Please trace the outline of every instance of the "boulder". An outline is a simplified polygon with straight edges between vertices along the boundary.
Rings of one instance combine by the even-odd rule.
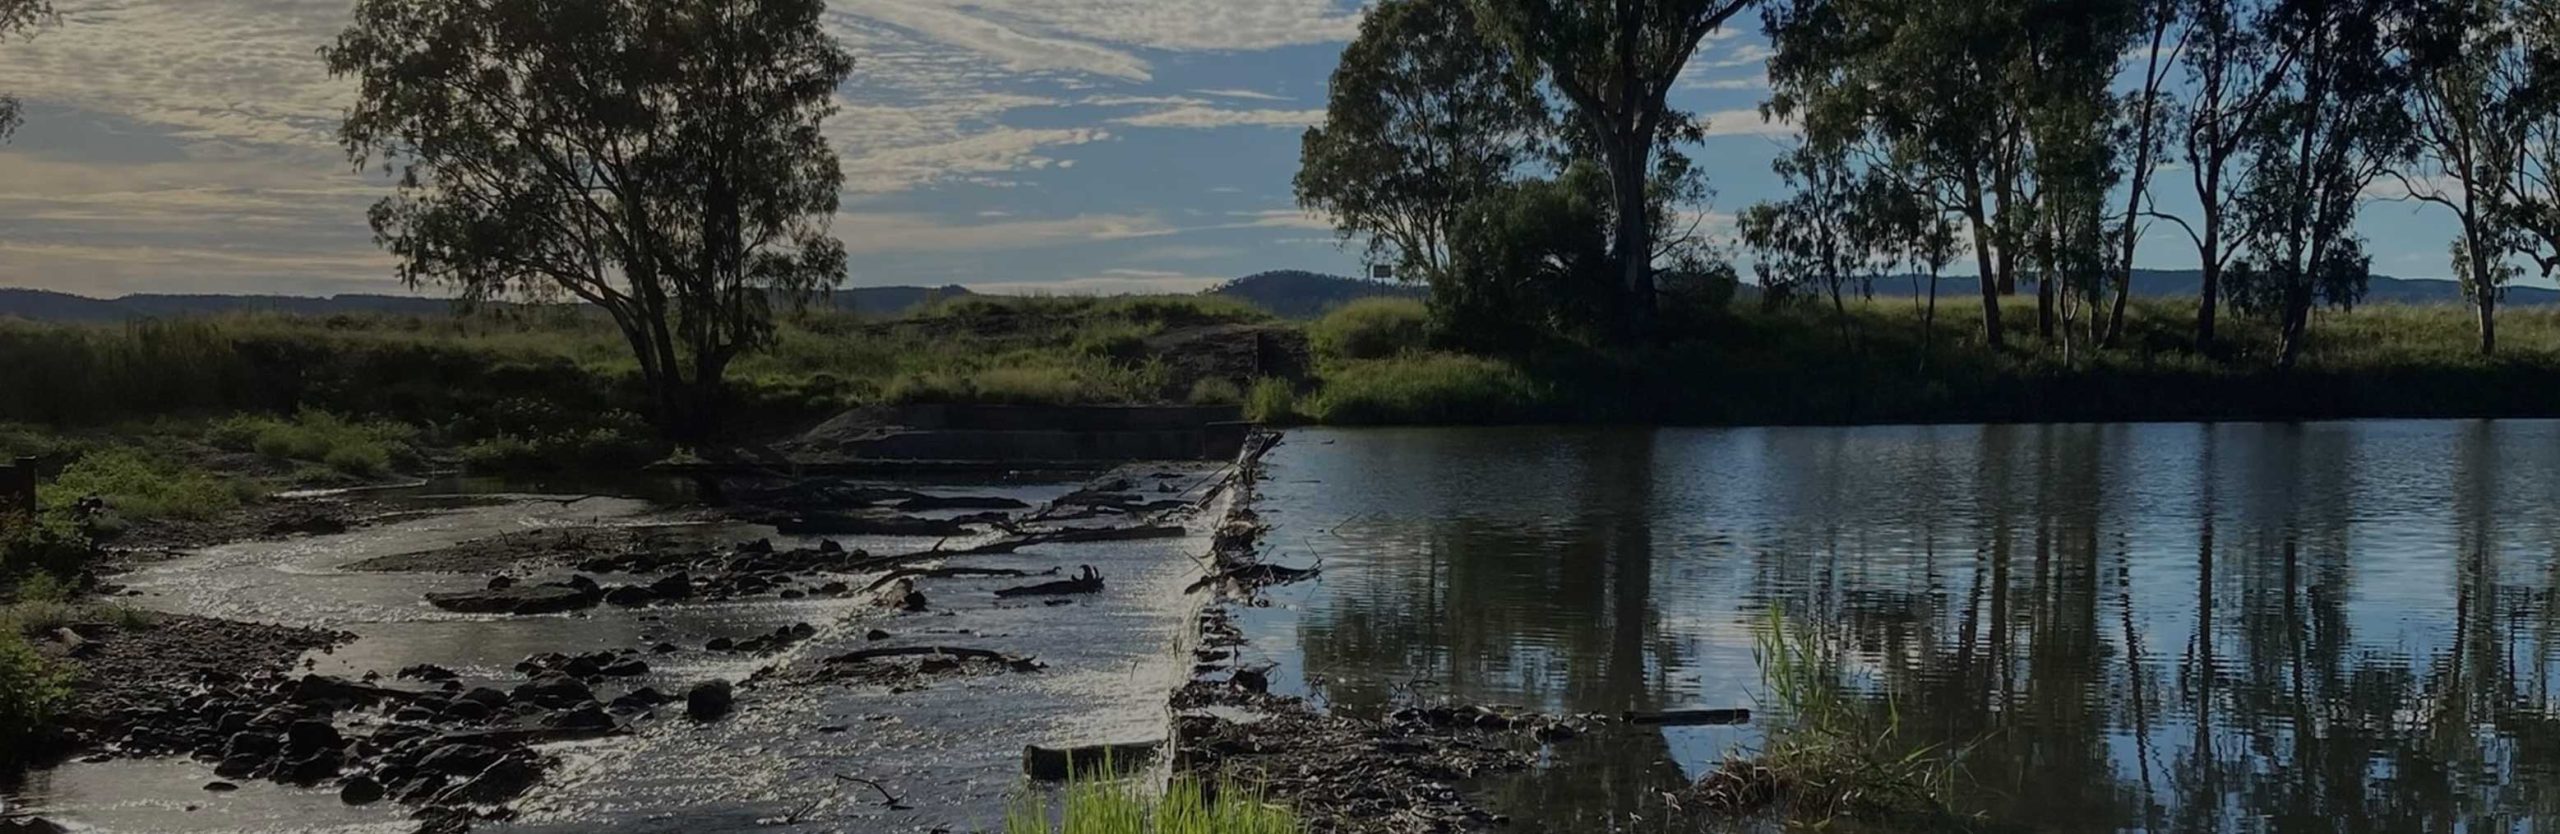
[[[726,680],[713,680],[696,685],[689,690],[686,697],[687,715],[694,720],[703,722],[716,721],[729,713],[734,705],[734,686]]]
[[[370,776],[358,775],[345,780],[340,792],[341,801],[348,805],[365,805],[377,802],[384,798],[387,791],[384,785]]]
[[[585,684],[573,678],[555,674],[542,677],[517,687],[512,696],[512,701],[527,702],[554,709],[572,708],[594,701],[593,691]]]
[[[659,598],[676,599],[690,596],[692,592],[692,579],[686,572],[677,572],[657,580],[648,586],[648,591]]]

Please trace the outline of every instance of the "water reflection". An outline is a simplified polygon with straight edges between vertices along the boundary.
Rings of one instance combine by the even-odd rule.
[[[2297,425],[2104,425],[1725,430],[1322,432],[1296,434],[1275,458],[1267,496],[1285,558],[1323,559],[1326,578],[1249,621],[1260,645],[1285,649],[1303,688],[1349,710],[1370,710],[1400,697],[1446,697],[1584,712],[1752,704],[1757,684],[1749,628],[1773,609],[1850,647],[1836,674],[1920,740],[1969,746],[1960,801],[1994,823],[2061,831],[2452,831],[2560,829],[2560,726],[2552,711],[2560,425],[2546,422],[2394,422]],[[1557,831],[1621,830],[1660,815],[1658,795],[1750,739],[1748,730],[1676,729],[1622,733],[1568,750],[1553,769],[1492,788],[1504,810]]]

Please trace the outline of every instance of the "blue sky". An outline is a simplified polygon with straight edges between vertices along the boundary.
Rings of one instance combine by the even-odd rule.
[[[1300,130],[1320,117],[1327,77],[1361,10],[1348,0],[832,0],[829,23],[859,59],[829,131],[849,173],[843,205],[832,226],[852,252],[850,286],[957,283],[992,291],[1188,291],[1265,268],[1355,272],[1357,251],[1339,248],[1325,220],[1298,212],[1288,193]],[[0,153],[0,286],[41,287],[101,296],[140,292],[325,294],[398,290],[362,218],[384,187],[352,171],[329,137],[351,91],[325,74],[315,53],[347,20],[349,0],[56,0],[65,20],[31,40],[0,43],[0,86],[26,100],[28,123]],[[1734,31],[1705,45],[1674,103],[1710,115],[1713,135],[1696,149],[1720,194],[1694,218],[1703,233],[1723,234],[1735,209],[1778,194],[1767,164],[1791,134],[1756,117],[1766,45],[1755,31]],[[2451,226],[2438,210],[2380,201],[2365,212],[2379,273],[2440,278]],[[2142,253],[2145,266],[2192,267],[2195,257],[2173,229],[2153,229]],[[2165,170],[2164,208],[2182,210],[2183,172]]]

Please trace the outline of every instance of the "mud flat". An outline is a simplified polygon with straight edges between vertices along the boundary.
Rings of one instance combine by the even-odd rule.
[[[183,642],[200,656],[145,681],[123,672],[102,676],[65,765],[34,773],[6,796],[12,811],[97,831],[593,831],[914,831],[995,829],[1020,786],[1023,749],[1163,738],[1163,694],[1184,682],[1190,661],[1176,649],[1198,604],[1190,589],[1224,506],[1225,465],[1193,462],[1125,467],[1092,481],[934,485],[898,499],[904,513],[946,520],[986,512],[960,536],[787,536],[765,523],[701,520],[628,498],[509,495],[322,533],[208,546],[116,578],[136,594],[123,600],[162,615],[149,632],[100,633],[82,650],[109,669]],[[530,614],[451,601],[526,590],[574,604]]]

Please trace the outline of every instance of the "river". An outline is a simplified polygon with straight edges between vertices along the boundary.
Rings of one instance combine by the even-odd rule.
[[[1963,751],[1952,799],[1993,827],[2048,831],[2527,831],[2560,813],[2560,726],[2551,702],[2560,544],[2560,422],[2383,421],[2306,424],[2144,424],[1702,429],[1313,430],[1294,433],[1269,458],[1262,504],[1275,561],[1323,566],[1320,580],[1275,590],[1275,603],[1241,617],[1254,651],[1277,663],[1275,685],[1349,711],[1435,698],[1573,712],[1759,706],[1762,720],[1745,726],[1629,730],[1559,749],[1548,768],[1486,787],[1497,810],[1548,831],[1631,831],[1666,792],[1754,744],[1773,718],[1753,650],[1772,615],[1843,650],[1825,671],[1911,740]]]

